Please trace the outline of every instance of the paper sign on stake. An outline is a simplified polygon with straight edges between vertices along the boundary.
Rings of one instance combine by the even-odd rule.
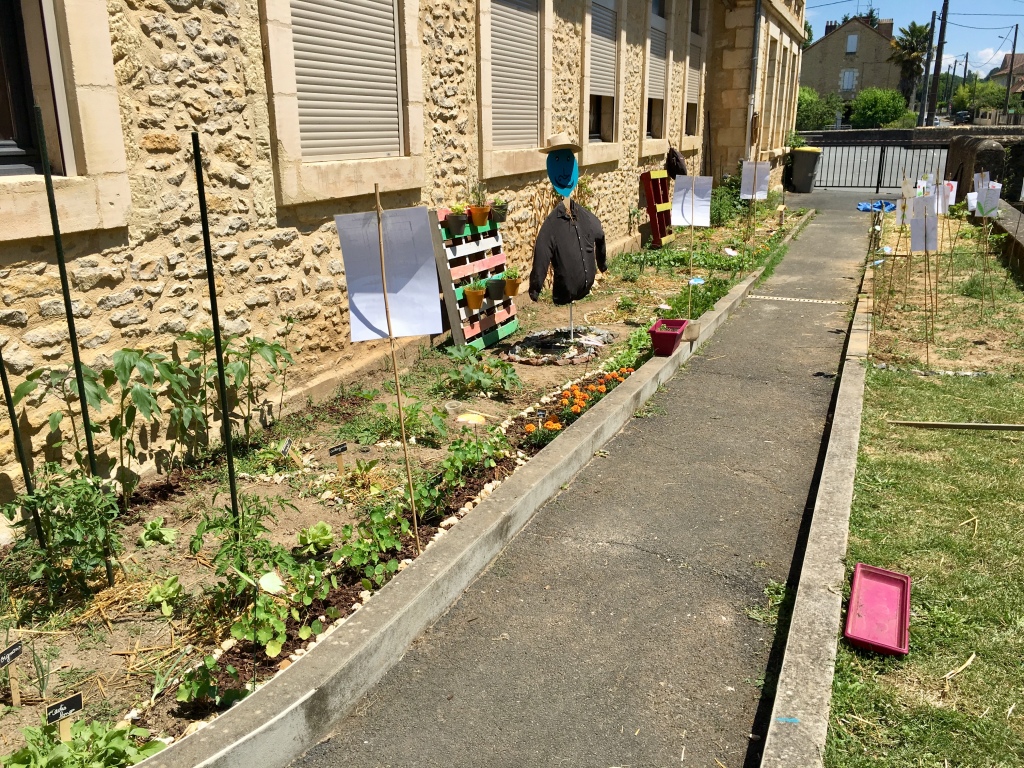
[[[958,182],[954,181],[945,181],[938,187],[939,193],[939,213],[944,215],[948,214],[949,206],[955,203]]]
[[[987,188],[990,182],[990,174],[987,170],[979,173],[974,173],[974,191],[978,191],[984,188]]]
[[[426,207],[384,210],[383,220],[385,263],[387,271],[393,337],[432,335],[442,333],[441,306],[431,230]],[[353,342],[389,338],[384,302],[377,217],[376,211],[335,216],[341,246],[349,295],[351,338]]]
[[[991,182],[988,187],[983,189],[978,192],[976,208],[977,208],[976,215],[984,217],[999,217],[999,203],[1002,184]]]
[[[923,195],[913,199],[913,214],[914,218],[923,218],[926,216],[933,218],[937,215],[937,195]]]
[[[906,198],[902,198],[897,202],[896,215],[896,226],[900,227],[905,225],[909,217],[909,209],[910,201]]]
[[[711,176],[699,176],[697,177],[681,177],[677,178],[674,189],[671,220],[673,226],[685,226],[710,227],[710,214],[713,180]],[[691,223],[691,213],[694,219]]]
[[[968,211],[975,212],[977,204],[978,194],[977,192],[969,192],[966,197],[967,201]]]
[[[925,251],[932,252],[937,250],[938,235],[937,218],[933,216],[919,218],[915,217],[911,221],[911,252],[918,252]]]
[[[910,198],[916,196],[916,191],[914,182],[909,179],[904,179],[901,184],[902,198]]]
[[[763,200],[767,199],[770,177],[770,163],[766,161],[762,162],[743,161],[741,179],[741,199],[749,200],[750,199]]]

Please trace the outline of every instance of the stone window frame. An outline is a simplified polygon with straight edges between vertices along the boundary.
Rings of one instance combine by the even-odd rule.
[[[616,91],[613,123],[613,134],[616,139],[612,142],[589,142],[590,97],[590,48],[592,37],[592,0],[587,0],[585,5],[583,27],[583,46],[584,52],[581,85],[581,99],[579,133],[582,150],[580,160],[580,166],[594,165],[606,163],[618,163],[622,154],[622,129],[624,96],[626,87],[627,18],[629,0],[616,0],[617,32]]]
[[[698,9],[699,34],[692,31],[692,13],[695,3],[691,0],[687,4],[686,18],[683,25],[684,35],[688,40],[684,64],[685,78],[681,91],[683,108],[680,124],[680,134],[678,138],[678,147],[682,153],[699,152],[703,145],[703,131],[704,127],[702,119],[705,99],[706,71],[708,56],[708,31],[710,24],[710,0],[706,3],[702,0]],[[700,81],[697,108],[697,132],[691,136],[686,133],[686,115],[687,103],[686,98],[690,68],[690,54],[695,45],[701,49],[701,59],[698,69]]]
[[[383,193],[423,188],[425,183],[426,165],[424,154],[424,111],[421,50],[419,27],[419,5],[417,0],[398,0],[398,21],[402,44],[400,48],[401,90],[403,94],[402,118],[405,141],[402,156],[343,160],[305,160],[302,155],[299,122],[298,96],[290,4],[288,0],[259,0],[264,53],[271,117],[271,131],[277,199],[281,206],[292,206],[372,194],[377,183]]]
[[[660,138],[651,138],[647,136],[647,105],[649,96],[650,20],[653,4],[650,0],[644,3],[645,8],[644,19],[643,91],[641,100],[640,123],[640,158],[646,158],[666,154],[671,143],[668,135],[671,122],[671,116],[674,105],[672,99],[675,42],[677,33],[678,7],[682,0],[665,0],[671,6],[667,9],[666,26],[666,65],[665,92],[662,97],[663,103],[664,136]]]
[[[44,121],[52,134],[60,134],[68,175],[53,177],[55,197],[62,233],[78,233],[126,227],[131,198],[116,76],[111,48],[107,6],[104,0],[43,0],[43,24],[52,42],[48,53],[57,119],[44,109]],[[5,224],[0,234],[0,243],[50,236],[52,231],[44,179],[41,174],[0,176],[0,208],[5,214]],[[54,146],[53,139],[48,137],[48,146]]]
[[[546,156],[540,152],[551,132],[553,110],[552,104],[554,13],[553,0],[540,0],[539,6],[541,15],[540,25],[541,101],[538,147],[503,149],[495,147],[493,141],[492,55],[491,36],[491,0],[479,0],[477,26],[477,54],[480,161],[480,179],[490,179],[546,170]],[[585,131],[580,136],[587,136]]]

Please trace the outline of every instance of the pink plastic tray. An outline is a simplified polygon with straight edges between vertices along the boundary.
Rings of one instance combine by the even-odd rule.
[[[880,653],[892,655],[906,655],[909,651],[909,630],[911,578],[906,575],[863,564],[857,563],[853,576],[844,635],[853,645]]]

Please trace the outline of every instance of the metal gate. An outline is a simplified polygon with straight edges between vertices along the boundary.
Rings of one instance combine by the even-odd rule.
[[[899,188],[903,179],[917,179],[926,173],[933,173],[943,176],[949,142],[890,141],[846,142],[831,139],[825,133],[806,137],[809,145],[823,148],[814,185],[819,188],[875,188],[876,193],[885,188]]]

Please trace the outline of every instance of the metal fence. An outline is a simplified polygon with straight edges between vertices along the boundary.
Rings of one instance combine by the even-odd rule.
[[[925,173],[936,173],[943,176],[949,142],[923,143],[919,142],[875,141],[868,143],[832,142],[826,137],[809,139],[809,145],[822,147],[822,155],[819,163],[815,185],[819,188],[874,187],[876,193],[885,188],[898,188],[904,178],[916,179]]]

